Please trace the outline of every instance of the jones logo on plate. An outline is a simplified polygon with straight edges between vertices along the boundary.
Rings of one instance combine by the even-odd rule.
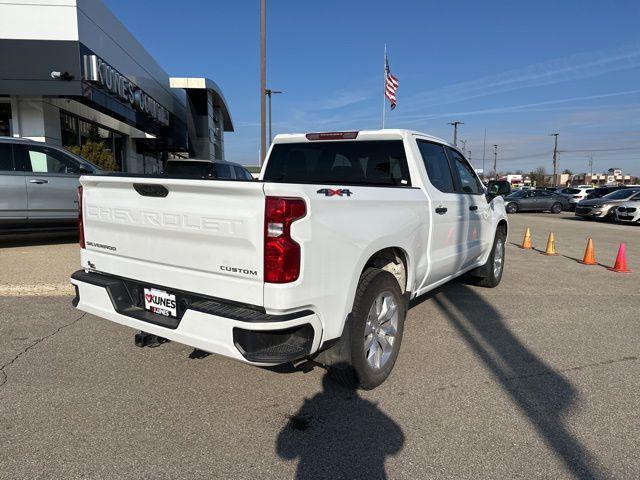
[[[170,316],[177,317],[176,296],[167,292],[155,289],[145,288],[144,291],[145,309],[151,312],[166,316]]]

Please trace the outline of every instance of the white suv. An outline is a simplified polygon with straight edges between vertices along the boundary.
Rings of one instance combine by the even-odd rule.
[[[569,202],[571,207],[575,209],[577,203],[587,198],[587,196],[593,189],[593,187],[568,187],[555,191],[558,193],[566,197]]]

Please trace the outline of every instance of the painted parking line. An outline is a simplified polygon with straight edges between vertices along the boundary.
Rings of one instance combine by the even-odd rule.
[[[20,285],[0,285],[0,296],[49,296],[72,295],[74,294],[74,287],[69,283],[62,284],[42,284]]]

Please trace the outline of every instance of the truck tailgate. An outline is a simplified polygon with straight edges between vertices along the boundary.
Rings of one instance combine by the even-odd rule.
[[[123,177],[119,176],[82,176],[84,224],[86,247],[82,254],[82,265],[102,272],[166,287],[254,305],[263,305],[263,256],[264,202],[263,184],[256,182],[246,182]]]

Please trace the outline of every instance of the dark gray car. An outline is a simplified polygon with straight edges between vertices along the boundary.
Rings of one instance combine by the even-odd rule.
[[[67,228],[75,226],[77,219],[77,195],[78,179],[80,175],[100,172],[99,168],[82,158],[73,154],[62,148],[35,141],[10,137],[0,137],[0,233],[45,228]]]
[[[614,191],[600,198],[589,199],[579,202],[576,206],[575,215],[587,219],[599,219],[614,220],[615,213],[615,209],[622,204],[632,200],[640,200],[640,187],[638,188],[626,188]]]
[[[557,193],[545,190],[518,190],[504,198],[507,213],[515,213],[521,211],[549,211],[556,214],[569,209],[569,202],[567,198]]]

